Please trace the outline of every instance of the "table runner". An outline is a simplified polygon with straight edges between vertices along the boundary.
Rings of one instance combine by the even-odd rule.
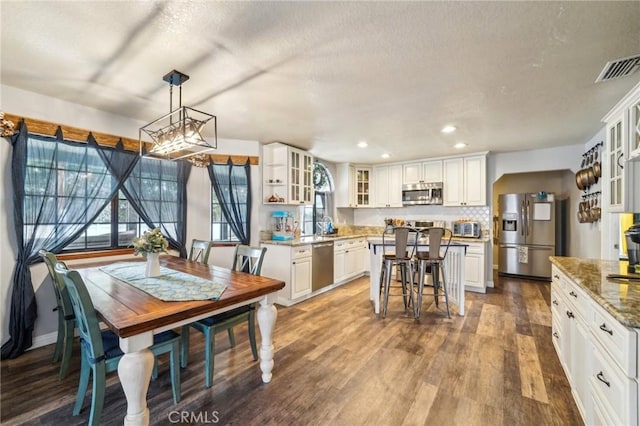
[[[98,268],[106,273],[135,287],[163,301],[217,300],[226,289],[226,285],[161,266],[161,275],[156,277],[144,277],[146,262],[119,262]]]

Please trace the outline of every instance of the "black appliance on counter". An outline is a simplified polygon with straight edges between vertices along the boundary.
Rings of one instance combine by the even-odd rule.
[[[640,264],[640,222],[637,222],[630,227],[625,233],[627,248],[628,262],[629,260],[628,271],[630,273],[635,273],[635,266]]]

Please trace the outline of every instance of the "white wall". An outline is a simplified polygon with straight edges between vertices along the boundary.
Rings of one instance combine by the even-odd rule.
[[[138,121],[7,86],[0,85],[0,109],[5,112],[18,115],[136,139],[138,135],[138,128],[146,123]],[[13,191],[11,187],[11,147],[3,138],[0,142],[0,164],[2,168],[3,184],[0,190],[3,207],[0,211],[0,239],[5,243],[0,258],[0,304],[2,312],[1,336],[3,344],[8,338],[8,332],[12,278],[17,252],[13,219]],[[187,233],[188,241],[193,238],[209,239],[211,234],[210,227],[210,185],[207,170],[194,167],[188,183],[188,222]],[[55,299],[44,264],[39,263],[31,268],[32,278],[38,309],[38,318],[36,322],[34,336],[34,346],[55,342],[55,331],[57,327],[57,315],[51,310],[55,305]],[[258,156],[260,152],[259,143],[255,141],[219,139],[217,153]],[[259,217],[262,205],[260,201],[260,166],[252,166],[253,211],[252,216],[252,245],[258,242]],[[215,248],[211,256],[210,263],[223,266],[230,266],[233,248]]]

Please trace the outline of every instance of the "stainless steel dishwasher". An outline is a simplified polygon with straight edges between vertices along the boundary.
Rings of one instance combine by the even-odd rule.
[[[333,242],[323,242],[323,243],[312,244],[312,292],[333,283],[334,265]]]

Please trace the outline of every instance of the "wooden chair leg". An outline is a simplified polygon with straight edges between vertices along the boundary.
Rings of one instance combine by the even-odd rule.
[[[181,393],[180,370],[179,362],[180,352],[180,345],[179,341],[175,341],[172,345],[172,349],[170,353],[170,369],[171,373],[172,389],[174,404],[178,404],[181,399]]]
[[[249,337],[253,358],[254,360],[258,360],[258,356],[255,331],[255,309],[252,307],[249,313],[248,326]]]
[[[78,415],[81,411],[84,400],[86,394],[90,373],[90,367],[83,350],[82,355],[80,375],[77,394],[76,401],[72,412],[74,416]],[[95,382],[95,376],[94,379]]]
[[[93,385],[91,409],[88,425],[97,426],[99,425],[104,403],[104,397],[106,386],[106,374],[104,361],[103,361],[93,365]]]
[[[62,353],[64,344],[64,340],[65,334],[64,335],[65,326],[65,322],[64,317],[62,313],[62,309],[59,307],[53,310],[57,310],[58,314],[58,328],[56,344],[53,356],[52,362],[58,362]]]
[[[181,337],[181,368],[186,368],[188,363],[188,358],[190,334],[189,325],[182,326]]]
[[[74,326],[74,321],[65,321],[64,328],[64,344],[62,354],[62,361],[59,372],[58,379],[61,380],[67,375],[73,350]]]
[[[204,334],[205,334],[205,387],[208,388],[212,387],[214,366],[215,352],[215,333],[212,328],[207,328]]]
[[[233,329],[233,327],[231,327],[227,330],[230,343],[230,347],[235,347],[235,337]]]

